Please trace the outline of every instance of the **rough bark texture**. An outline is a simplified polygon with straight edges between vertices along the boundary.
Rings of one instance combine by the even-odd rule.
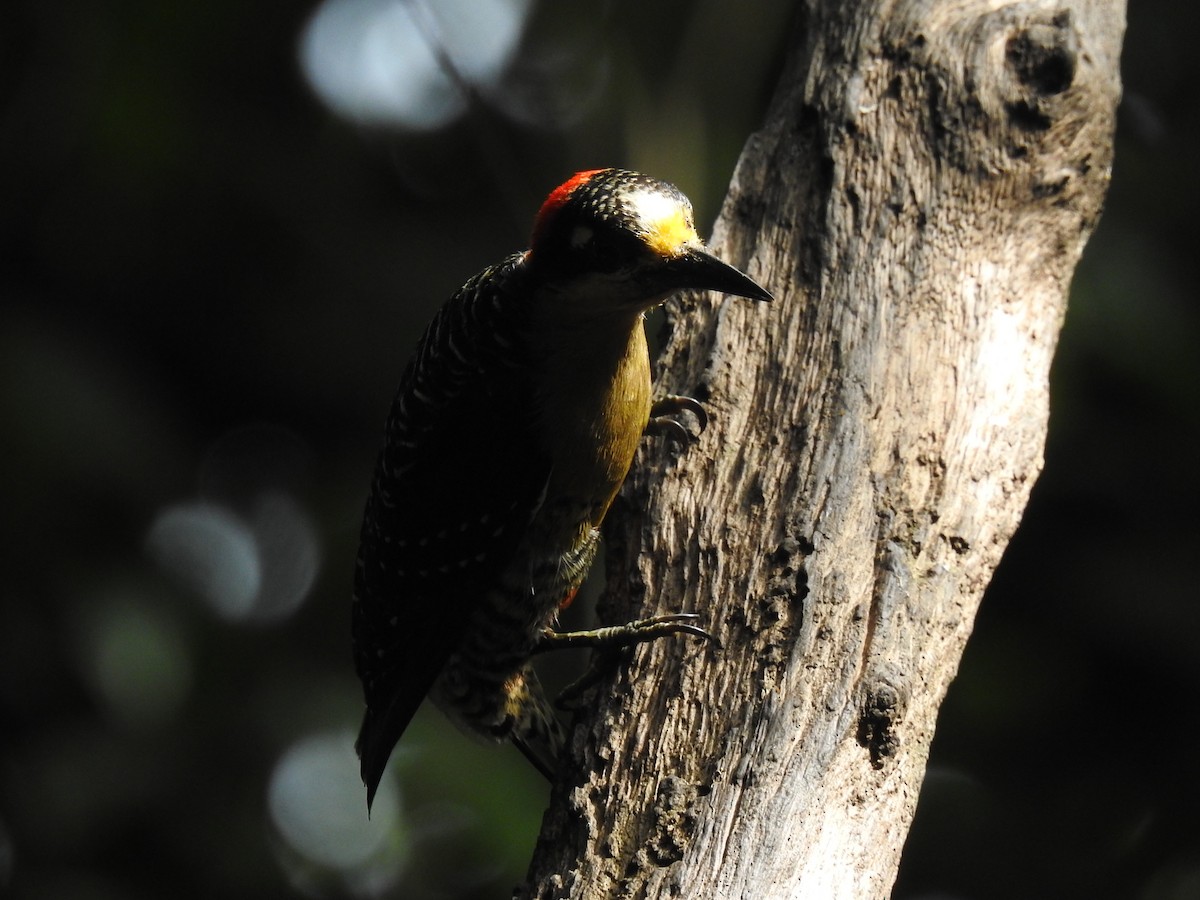
[[[658,390],[689,393],[707,402],[713,423],[686,453],[648,442],[628,484],[609,539],[608,621],[651,612],[696,610],[724,647],[668,639],[639,648],[598,689],[593,710],[579,719],[522,897],[865,898],[889,895],[919,790],[939,705],[956,670],[981,596],[1019,519],[1041,465],[1048,413],[1048,373],[1074,265],[1098,218],[1109,177],[1124,5],[1116,0],[1040,3],[810,1],[803,8],[796,45],[764,128],[747,144],[713,240],[716,251],[774,290],[774,305],[693,296],[673,305]]]

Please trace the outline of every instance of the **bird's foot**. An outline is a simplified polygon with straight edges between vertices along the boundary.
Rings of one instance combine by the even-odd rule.
[[[555,705],[561,709],[568,709],[575,705],[584,693],[603,678],[610,671],[616,651],[635,645],[674,635],[688,635],[704,639],[720,647],[718,639],[695,623],[698,616],[692,613],[679,613],[653,617],[615,626],[608,626],[586,631],[558,633],[546,628],[534,649],[535,653],[567,648],[592,647],[601,651],[594,656],[588,669],[579,679],[566,687],[555,700]]]
[[[649,421],[645,430],[645,434],[662,436],[684,447],[696,439],[675,417],[684,412],[691,412],[696,418],[699,432],[703,432],[708,424],[708,416],[702,404],[693,398],[685,396],[670,394],[660,399],[652,406]]]

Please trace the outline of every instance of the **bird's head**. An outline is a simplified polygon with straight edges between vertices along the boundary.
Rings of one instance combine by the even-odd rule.
[[[554,302],[569,302],[580,315],[646,311],[681,289],[709,290],[760,300],[770,300],[772,295],[743,273],[709,253],[695,230],[691,202],[674,185],[628,170],[610,168],[579,172],[550,193],[535,219],[528,264],[549,289],[560,296]]]

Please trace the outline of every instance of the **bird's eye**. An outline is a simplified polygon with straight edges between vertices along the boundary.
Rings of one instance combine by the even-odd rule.
[[[585,246],[576,248],[586,256],[585,268],[597,272],[614,272],[629,267],[644,255],[645,249],[640,239],[632,233],[605,229],[598,229]]]

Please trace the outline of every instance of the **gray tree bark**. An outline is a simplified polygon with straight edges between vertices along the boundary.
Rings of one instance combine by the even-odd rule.
[[[692,394],[706,403],[713,421],[697,445],[683,452],[649,441],[630,479],[609,535],[606,621],[684,610],[696,611],[724,646],[665,639],[637,649],[597,690],[594,709],[578,720],[522,896],[545,898],[869,898],[889,895],[917,799],[939,706],[958,666],[981,596],[1020,518],[1041,465],[1048,417],[1048,375],[1073,269],[1099,216],[1110,173],[1124,4],[1118,0],[1010,3],[997,0],[808,0],[768,121],[744,150],[711,244],[775,293],[773,305],[693,295],[671,305],[658,390]]]

